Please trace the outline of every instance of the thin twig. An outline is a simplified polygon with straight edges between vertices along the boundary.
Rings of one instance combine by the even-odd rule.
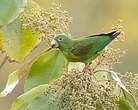
[[[97,68],[98,64],[99,66],[101,61],[100,62],[100,58],[97,59],[98,61],[96,65],[93,69],[93,71]]]
[[[112,72],[109,70],[105,69],[98,69],[96,70],[92,73],[103,72],[101,71],[106,72],[111,74]]]
[[[0,65],[0,70],[2,68],[8,59],[8,58],[7,54]]]
[[[107,80],[103,79],[105,80],[97,80],[97,82],[100,82],[105,81],[109,82],[111,80]]]
[[[101,58],[101,55],[98,59],[98,61],[96,65],[93,69],[93,71],[100,65],[103,60],[103,58]]]

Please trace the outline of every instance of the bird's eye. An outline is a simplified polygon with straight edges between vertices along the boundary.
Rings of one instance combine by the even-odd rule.
[[[61,37],[59,37],[58,40],[61,41],[64,39]]]

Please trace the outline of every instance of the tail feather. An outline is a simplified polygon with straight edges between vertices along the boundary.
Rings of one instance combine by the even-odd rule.
[[[115,32],[112,32],[107,34],[105,34],[111,38],[99,46],[99,49],[95,52],[98,52],[105,48],[110,42],[118,36],[121,32],[113,31]]]
[[[112,32],[108,34],[111,38],[112,40],[118,36],[121,32],[113,31],[115,32]]]
[[[114,31],[106,34],[101,34],[89,36],[86,37],[99,37],[108,36],[112,38],[114,38],[118,36],[121,32]]]

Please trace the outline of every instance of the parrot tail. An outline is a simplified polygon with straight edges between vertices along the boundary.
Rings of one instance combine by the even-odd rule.
[[[103,34],[101,35],[105,35],[110,37],[111,38],[100,45],[98,51],[97,49],[96,53],[100,51],[105,48],[108,44],[118,36],[121,32],[113,31],[115,32],[112,32],[107,34]]]
[[[110,36],[111,40],[115,39],[121,32],[113,31],[113,32],[106,34]]]

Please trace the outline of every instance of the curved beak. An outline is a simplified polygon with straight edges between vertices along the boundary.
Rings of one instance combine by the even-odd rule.
[[[57,48],[59,46],[57,42],[54,40],[52,40],[51,45],[52,48]]]

